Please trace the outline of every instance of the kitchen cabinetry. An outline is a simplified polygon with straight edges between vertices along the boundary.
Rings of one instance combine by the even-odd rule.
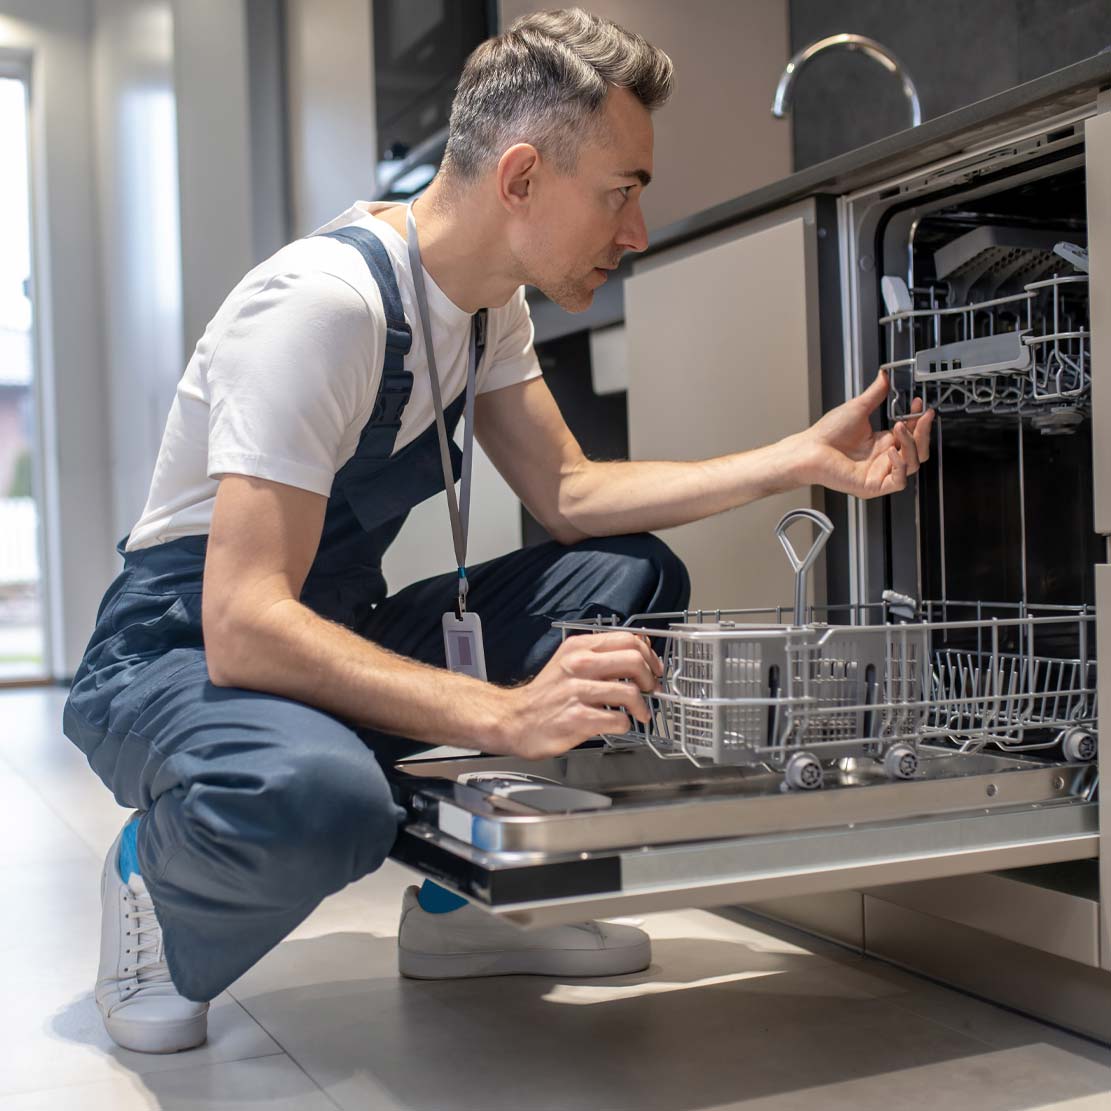
[[[807,203],[639,262],[624,287],[630,385],[628,400],[631,459],[700,459],[756,448],[809,426],[821,410],[815,205]],[[771,496],[746,507],[661,533],[692,574],[692,607],[755,607],[792,597],[793,574],[773,538],[776,524],[786,511],[801,505],[822,508],[819,490],[793,491]]]

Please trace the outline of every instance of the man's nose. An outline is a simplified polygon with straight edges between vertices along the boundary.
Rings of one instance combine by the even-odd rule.
[[[636,252],[642,252],[647,249],[648,239],[646,226],[639,202],[639,200],[629,207],[628,218],[622,223],[617,239],[617,245],[624,250],[630,250]]]

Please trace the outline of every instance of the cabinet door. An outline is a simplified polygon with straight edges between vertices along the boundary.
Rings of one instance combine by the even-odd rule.
[[[803,428],[820,414],[820,382],[815,219],[809,202],[771,218],[744,224],[713,245],[674,249],[639,263],[625,287],[630,384],[628,398],[630,453],[633,459],[700,459],[759,447]],[[691,571],[694,607],[737,608],[789,603],[793,596],[793,576],[772,533],[783,513],[800,506],[821,507],[817,491],[807,489],[780,494],[721,515],[662,533]],[[812,585],[825,580],[818,570],[810,576]]]

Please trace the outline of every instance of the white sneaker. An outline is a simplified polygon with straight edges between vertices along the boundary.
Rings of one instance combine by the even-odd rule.
[[[173,985],[164,956],[162,934],[151,898],[141,877],[133,874],[126,884],[120,877],[118,865],[121,832],[107,854],[101,878],[102,919],[100,965],[94,994],[108,1033],[120,1047],[140,1052],[169,1053],[196,1047],[206,1040],[208,1003],[198,1003],[183,998]]]
[[[643,971],[651,962],[651,946],[649,936],[635,927],[597,922],[526,930],[498,919],[468,904],[451,912],[436,914],[425,912],[418,903],[418,888],[409,886],[404,895],[398,942],[399,972],[406,977],[428,979],[524,974],[567,977],[610,976]]]

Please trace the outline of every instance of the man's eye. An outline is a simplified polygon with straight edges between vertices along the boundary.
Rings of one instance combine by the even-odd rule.
[[[622,198],[627,200],[631,191],[633,188],[632,184],[624,187],[619,188],[618,191],[621,194]]]

